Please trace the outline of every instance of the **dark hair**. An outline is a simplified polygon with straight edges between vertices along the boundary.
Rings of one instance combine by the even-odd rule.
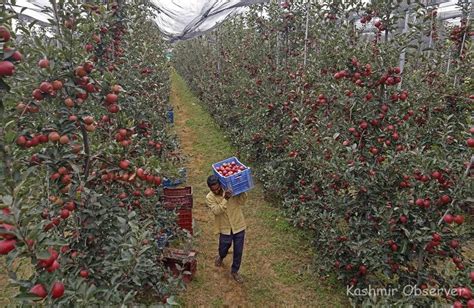
[[[211,186],[219,183],[219,181],[217,177],[218,176],[212,175],[210,175],[207,179],[207,185],[210,187]]]

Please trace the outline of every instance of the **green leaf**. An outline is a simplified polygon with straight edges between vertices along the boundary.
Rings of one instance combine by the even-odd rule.
[[[5,205],[10,206],[13,204],[13,199],[11,195],[4,195],[6,196],[2,196],[2,201]]]
[[[119,221],[120,225],[125,225],[127,222],[125,219],[119,216],[117,216],[117,220]]]
[[[52,240],[48,239],[44,241],[45,245],[52,246],[63,246],[68,244],[68,242],[64,239],[58,239]]]
[[[86,296],[88,298],[94,293],[97,288],[96,287],[94,284],[91,284],[89,288],[87,289]]]
[[[22,181],[15,187],[14,191],[14,195],[17,195],[19,192],[24,183],[28,180],[29,176],[35,169],[35,167],[29,167],[22,175]]]
[[[145,247],[141,250],[140,251],[138,254],[138,255],[142,255],[143,254],[152,247],[148,245],[148,246]]]
[[[118,278],[120,278],[122,276],[122,272],[120,272],[116,274],[112,277],[111,282],[113,285],[114,285]]]
[[[8,131],[5,135],[5,143],[11,143],[15,140],[16,136],[15,132],[13,131]]]
[[[141,286],[141,282],[139,281],[139,277],[134,275],[132,278],[132,280],[136,285]]]
[[[128,302],[135,296],[136,292],[132,290],[131,291],[130,290],[124,298],[123,302],[123,306],[124,305]]]
[[[4,90],[5,92],[9,92],[11,88],[10,87],[1,77],[0,79],[0,90]]]
[[[73,169],[75,173],[80,174],[81,172],[81,168],[77,165],[70,162],[71,163],[69,163],[72,168]]]
[[[177,301],[176,303],[175,296],[171,296],[167,298],[167,304],[169,305],[176,306],[180,306],[180,305]]]
[[[19,301],[19,302],[24,301],[31,301],[38,300],[38,296],[31,294],[27,293],[25,294],[21,293],[17,295],[16,294],[15,299]]]
[[[38,252],[36,255],[37,258],[40,259],[49,259],[51,255],[50,252],[49,252],[45,250]]]

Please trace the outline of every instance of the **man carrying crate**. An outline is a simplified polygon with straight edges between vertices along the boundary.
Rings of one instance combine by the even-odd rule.
[[[215,265],[219,267],[222,263],[227,254],[233,242],[233,260],[231,270],[231,276],[239,283],[243,282],[242,276],[238,273],[240,266],[242,257],[244,242],[246,225],[242,211],[242,206],[244,206],[247,200],[247,193],[245,192],[235,196],[232,196],[230,191],[224,191],[221,186],[216,175],[212,175],[207,178],[207,183],[210,190],[206,197],[206,202],[207,206],[215,216],[215,230],[219,235],[219,243],[218,254],[215,259]]]

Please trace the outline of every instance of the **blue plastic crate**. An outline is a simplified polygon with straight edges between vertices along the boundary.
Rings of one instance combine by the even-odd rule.
[[[173,124],[174,122],[174,114],[173,110],[168,110],[166,113],[166,115],[168,123],[169,123]]]
[[[164,249],[164,248],[169,246],[169,240],[173,237],[173,233],[171,230],[167,230],[159,235],[156,239],[156,243],[159,249]]]
[[[222,188],[225,190],[230,190],[232,193],[232,195],[235,195],[248,191],[254,187],[253,179],[250,168],[241,163],[236,157],[232,157],[213,164],[212,166],[213,172],[218,178]],[[235,162],[239,165],[243,165],[246,169],[230,176],[225,177],[219,174],[216,168],[220,166],[225,163],[230,163]]]
[[[169,179],[165,177],[164,179],[163,177],[162,183],[163,187],[171,187],[173,186],[173,182]]]
[[[162,182],[163,187],[174,187],[182,184],[185,182],[181,179],[174,179],[164,178]]]
[[[166,234],[163,234],[156,238],[156,243],[159,249],[163,249],[169,245],[168,240],[168,238]]]
[[[162,183],[163,187],[167,188],[168,187],[174,187],[186,183],[187,179],[187,169],[185,168],[179,168],[178,171],[178,178],[171,178],[163,177]]]

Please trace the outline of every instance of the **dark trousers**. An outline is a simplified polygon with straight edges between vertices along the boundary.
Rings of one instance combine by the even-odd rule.
[[[245,230],[242,231],[235,234],[232,233],[229,235],[220,234],[219,241],[219,255],[221,259],[225,258],[233,241],[233,260],[231,270],[233,272],[238,272],[240,267],[243,251],[244,242],[245,234]]]

